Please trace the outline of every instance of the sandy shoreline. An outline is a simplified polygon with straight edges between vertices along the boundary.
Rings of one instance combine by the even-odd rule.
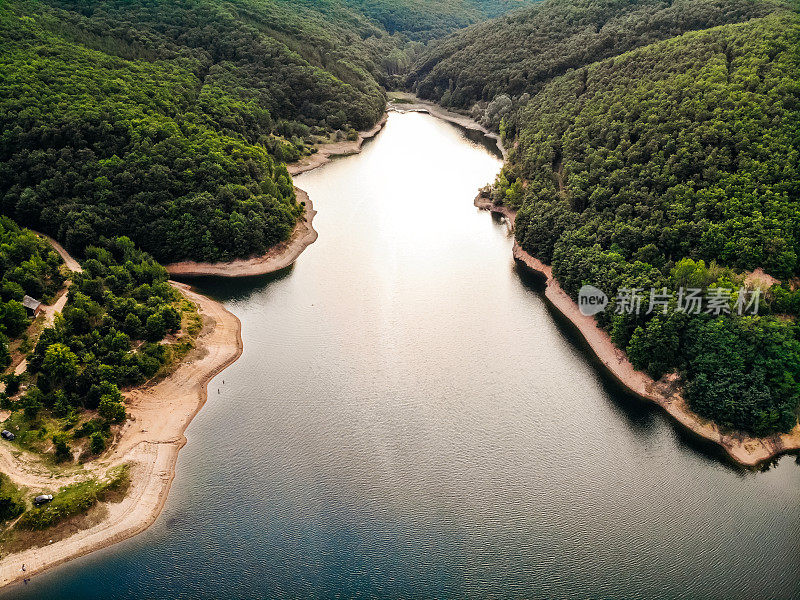
[[[298,202],[305,202],[306,210],[303,218],[295,227],[289,239],[272,247],[263,255],[250,258],[221,262],[207,262],[183,261],[164,265],[172,277],[216,276],[229,277],[245,277],[263,275],[281,270],[293,264],[306,248],[316,241],[318,234],[313,227],[313,219],[316,214],[311,200],[305,191],[295,187]],[[322,166],[337,157],[356,154],[360,152],[365,141],[372,138],[380,132],[386,123],[387,115],[382,118],[372,129],[360,132],[357,140],[336,142],[321,145],[317,147],[317,152],[294,163],[286,165],[290,175],[295,176]]]
[[[576,302],[565,292],[553,276],[551,267],[543,263],[522,249],[515,240],[513,248],[513,255],[515,259],[546,278],[545,295],[552,305],[576,327],[607,371],[622,385],[639,397],[658,404],[677,422],[698,436],[720,445],[734,461],[744,466],[755,467],[784,453],[800,450],[800,424],[790,432],[761,438],[755,438],[734,432],[723,431],[716,424],[701,417],[691,410],[675,381],[665,377],[657,382],[641,371],[636,371],[623,351],[614,346],[609,334],[598,326],[594,318],[581,313]],[[475,200],[475,206],[505,216],[513,230],[515,212],[507,207],[493,205],[491,201],[479,195]]]
[[[103,503],[108,513],[98,524],[47,546],[29,549],[0,559],[0,589],[46,570],[134,536],[153,524],[163,509],[174,477],[178,454],[187,441],[183,433],[206,401],[208,382],[241,356],[243,349],[240,320],[216,301],[195,292],[187,284],[171,281],[186,297],[197,304],[205,325],[195,348],[170,376],[152,386],[137,389],[125,395],[130,418],[126,423],[111,454],[96,461],[88,468],[54,479],[51,473],[35,468],[35,458],[23,466],[8,453],[0,453],[0,464],[16,483],[35,490],[49,490],[92,476],[100,476],[115,465],[127,464],[130,468],[130,486],[125,498],[119,503]],[[305,191],[295,187],[299,202],[305,202],[306,212],[289,239],[273,247],[264,256],[219,263],[205,263],[186,261],[165,265],[170,275],[186,277],[208,275],[235,277],[267,274],[289,266],[319,236],[313,227],[314,210],[312,202]],[[337,157],[355,154],[361,151],[363,143],[381,131],[388,119],[385,115],[372,129],[360,133],[357,140],[331,143],[320,146],[317,153],[287,167],[292,176],[320,167]],[[58,242],[46,235],[39,234],[48,239],[70,270],[81,271],[80,265]]]
[[[197,346],[170,376],[151,386],[140,388],[125,396],[130,418],[126,423],[113,452],[91,465],[91,472],[97,475],[116,465],[130,464],[130,488],[122,502],[104,504],[108,513],[100,523],[47,546],[29,549],[0,559],[0,588],[70,560],[129,538],[147,529],[157,518],[165,503],[174,477],[178,451],[186,444],[185,430],[207,400],[207,383],[238,358],[242,351],[241,329],[239,320],[219,303],[193,291],[187,285],[172,282],[187,298],[196,303],[203,318],[203,329],[197,339]],[[31,481],[49,487],[64,485],[67,481],[54,481],[43,473],[36,478],[29,474]],[[27,571],[20,571],[24,562]]]
[[[211,275],[229,277],[240,277],[262,275],[280,270],[292,264],[308,246],[316,241],[318,234],[313,227],[313,220],[316,212],[310,199],[305,191],[295,187],[298,202],[305,202],[305,212],[302,219],[298,222],[289,239],[274,246],[264,255],[247,259],[237,259],[232,261],[212,263],[208,262],[185,261],[164,265],[170,275],[174,277],[191,277]]]

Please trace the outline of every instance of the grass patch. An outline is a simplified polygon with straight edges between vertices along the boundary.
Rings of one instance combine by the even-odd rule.
[[[202,329],[202,318],[197,309],[197,305],[184,297],[182,297],[181,305],[177,307],[182,313],[182,329],[192,338],[196,337]]]
[[[103,480],[90,480],[65,486],[56,493],[52,502],[41,507],[34,508],[24,513],[17,523],[15,528],[30,530],[42,530],[52,527],[69,518],[86,512],[99,502],[124,493],[129,484],[129,474],[127,464],[109,470]]]
[[[22,410],[15,410],[3,424],[2,428],[7,429],[14,433],[17,438],[12,442],[3,442],[13,444],[22,449],[37,453],[45,453],[52,445],[52,436],[63,431],[64,420],[53,417],[42,413],[34,419],[30,419],[25,416]]]
[[[26,505],[24,495],[5,474],[0,473],[0,522],[4,522],[14,518],[21,514],[25,509]]]

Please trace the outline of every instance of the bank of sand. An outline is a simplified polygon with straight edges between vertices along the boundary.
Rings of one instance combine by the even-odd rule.
[[[734,461],[744,466],[755,467],[786,452],[800,450],[800,424],[790,432],[761,438],[754,438],[739,433],[723,431],[714,423],[699,416],[691,410],[682,394],[680,383],[675,377],[666,376],[658,381],[635,369],[624,352],[614,345],[609,334],[598,326],[594,317],[582,315],[577,304],[563,289],[553,276],[551,268],[522,249],[515,239],[513,247],[513,257],[546,279],[545,295],[552,305],[577,328],[597,358],[615,379],[634,394],[659,405],[677,422],[698,436],[716,443],[722,447]],[[475,200],[475,206],[504,216],[513,230],[516,213],[506,206],[496,206],[480,195]]]
[[[318,235],[313,226],[313,219],[316,214],[312,202],[305,191],[295,187],[298,202],[305,202],[305,215],[296,226],[289,239],[272,247],[263,255],[250,258],[221,262],[207,262],[183,261],[164,265],[172,277],[191,277],[211,275],[229,277],[242,277],[263,275],[277,271],[287,267],[295,261],[309,245],[316,241]],[[385,125],[387,117],[385,116],[371,129],[360,132],[356,140],[335,142],[319,145],[315,153],[287,166],[290,174],[294,176],[316,168],[329,162],[335,157],[352,155],[360,152],[365,141],[377,135]]]
[[[105,514],[100,522],[54,543],[6,556],[0,560],[0,588],[75,558],[141,533],[154,522],[162,510],[174,477],[178,452],[186,442],[184,431],[206,401],[208,382],[239,357],[242,351],[239,320],[219,303],[193,291],[187,285],[172,282],[187,298],[196,304],[203,318],[203,328],[197,339],[197,345],[171,375],[155,384],[138,389],[126,396],[128,411],[131,417],[125,424],[111,453],[96,461],[83,472],[64,479],[53,480],[49,473],[33,464],[23,464],[18,460],[0,462],[12,471],[11,479],[24,482],[31,488],[50,489],[90,475],[101,476],[109,468],[123,464],[130,465],[130,488],[124,499],[118,503],[104,503]],[[20,570],[24,563],[27,571]]]

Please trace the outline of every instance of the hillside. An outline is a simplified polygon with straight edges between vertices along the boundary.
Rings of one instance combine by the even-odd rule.
[[[0,117],[3,133],[0,149],[0,204],[4,213],[50,234],[78,254],[88,245],[125,231],[139,246],[159,258],[217,260],[260,253],[288,236],[302,209],[296,202],[290,177],[280,162],[297,158],[318,138],[327,140],[332,131],[369,127],[381,116],[385,101],[376,57],[394,43],[370,21],[338,5],[324,12],[285,2],[191,2],[6,2],[0,10],[0,39],[3,49],[0,61]]]
[[[503,94],[513,97],[537,93],[548,80],[584,65],[693,30],[742,21],[767,14],[775,7],[774,3],[750,0],[679,0],[672,2],[661,0],[545,0],[506,16],[473,26],[435,44],[421,55],[408,77],[408,82],[419,96],[456,108],[468,108],[477,102],[488,102]]]
[[[510,10],[522,7],[537,0],[345,0],[349,4],[380,24],[390,33],[400,32],[413,40],[426,41],[440,37],[467,26],[501,15]]]
[[[289,236],[303,209],[294,196],[292,181],[282,164],[311,153],[315,144],[355,136],[355,130],[369,128],[379,119],[385,106],[385,90],[419,48],[408,45],[410,38],[428,39],[516,6],[517,0],[464,0],[456,4],[434,0],[407,0],[401,4],[361,0],[312,2],[237,0],[133,1],[12,0],[0,6],[0,122],[3,132],[0,156],[0,205],[4,214],[52,235],[78,255],[86,247],[123,232],[158,259],[216,261],[261,254]]]
[[[548,83],[521,111],[518,143],[494,193],[498,200],[519,208],[516,237],[524,249],[553,266],[554,275],[574,298],[586,282],[618,297],[598,318],[618,346],[626,350],[634,365],[656,378],[673,371],[682,373],[691,407],[720,424],[759,435],[795,426],[800,396],[800,344],[796,319],[800,311],[800,292],[796,291],[800,251],[800,170],[800,54],[800,21],[795,13],[781,12],[759,19],[687,34],[573,71]],[[637,315],[626,312],[620,290],[641,289],[643,307],[648,307],[650,288],[678,291],[682,287],[725,296],[732,314],[688,314],[677,309],[678,298],[673,296],[669,310]],[[758,316],[736,314],[741,287],[755,285],[747,274],[760,268],[786,283],[772,286],[760,302]]]
[[[23,299],[27,295],[41,301],[51,302],[59,290],[64,280],[60,270],[61,260],[48,243],[30,231],[21,228],[8,217],[0,217],[0,371],[5,370],[12,362],[11,351],[19,348],[19,342],[29,341],[26,331],[32,323],[32,316],[23,305]]]

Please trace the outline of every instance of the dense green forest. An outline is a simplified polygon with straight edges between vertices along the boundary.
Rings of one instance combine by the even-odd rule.
[[[200,329],[199,318],[191,305],[168,283],[166,270],[145,253],[137,249],[128,237],[103,240],[102,246],[88,246],[82,272],[72,274],[67,305],[51,326],[42,332],[28,360],[28,371],[21,377],[6,377],[7,389],[1,400],[5,407],[16,411],[5,426],[14,430],[21,445],[37,450],[53,441],[57,460],[71,460],[70,440],[86,439],[93,453],[102,452],[112,424],[125,420],[125,410],[120,389],[138,385],[171,366],[193,346],[192,338]]]
[[[347,136],[376,123],[385,108],[385,93],[422,47],[410,37],[426,39],[518,5],[518,0],[464,0],[454,3],[435,0],[394,2],[359,0],[294,1],[284,0],[10,0],[0,5],[0,208],[23,225],[50,233],[75,254],[102,238],[124,233],[162,262],[193,259],[216,261],[258,254],[287,237],[304,209],[296,201],[291,179],[282,164],[313,151],[313,144]]]
[[[28,295],[38,300],[50,301],[61,287],[64,279],[60,271],[61,259],[52,249],[49,243],[28,230],[21,228],[9,218],[0,216],[0,370],[7,368],[11,361],[9,343],[23,334],[31,323],[32,316],[22,304],[23,296]]]
[[[596,61],[687,32],[762,16],[775,9],[776,4],[767,1],[753,0],[546,0],[496,20],[479,24],[433,45],[421,55],[408,76],[408,83],[421,96],[454,108],[467,109],[478,103],[476,117],[488,107],[487,126],[498,128],[498,117],[508,113],[512,103],[525,94],[522,104],[553,78]],[[486,105],[497,98],[492,107]]]
[[[141,247],[164,260],[194,259],[216,260],[259,253],[288,236],[302,209],[296,202],[290,177],[280,162],[297,158],[314,133],[326,135],[333,130],[367,127],[379,119],[385,100],[375,60],[383,47],[380,29],[348,12],[326,14],[281,2],[242,4],[200,0],[187,2],[6,2],[0,9],[0,126],[0,204],[4,213],[56,237],[77,254],[101,238],[125,232]]]
[[[498,16],[513,9],[522,7],[536,0],[345,0],[348,4],[356,8],[379,23],[390,33],[399,32],[413,40],[426,41],[441,37],[456,30],[481,21]]]
[[[649,289],[689,287],[728,291],[732,308],[749,272],[760,267],[783,282],[768,289],[758,315],[690,314],[676,310],[676,297],[668,310],[636,315],[621,309],[621,297],[597,318],[618,346],[627,350],[633,364],[656,378],[673,371],[683,374],[688,402],[696,411],[725,426],[757,434],[788,430],[796,424],[800,393],[799,293],[796,283],[800,268],[800,73],[800,20],[794,12],[780,11],[762,18],[683,35],[572,71],[549,82],[522,108],[517,145],[494,190],[496,200],[518,207],[516,237],[524,249],[553,266],[554,274],[573,298],[586,282],[615,295],[619,290],[641,288],[645,307]]]
[[[613,313],[620,299],[597,318],[636,365],[656,377],[681,372],[691,407],[723,425],[757,434],[786,430],[797,422],[800,371],[799,310],[800,214],[795,208],[800,191],[800,28],[796,13],[774,0],[548,0],[532,3],[509,0],[262,0],[8,0],[0,8],[0,211],[23,224],[49,233],[87,260],[85,274],[76,278],[64,317],[43,334],[29,363],[37,384],[20,399],[32,419],[42,405],[59,414],[104,405],[104,427],[120,414],[118,387],[142,382],[171,360],[157,342],[180,325],[180,309],[162,270],[145,252],[160,260],[222,260],[261,253],[288,236],[301,213],[285,163],[313,151],[313,144],[346,136],[376,123],[385,108],[385,90],[405,80],[418,94],[457,109],[470,109],[484,125],[501,131],[512,153],[493,191],[495,200],[518,208],[516,238],[525,249],[552,265],[558,279],[573,297],[586,282],[606,290],[693,287],[730,290],[732,303],[751,272],[760,268],[781,281],[766,291],[759,316]],[[58,258],[39,240],[5,219],[1,224],[3,281],[0,335],[12,336],[26,326],[18,306],[21,292],[43,297],[59,287]],[[519,10],[485,23],[478,22],[520,6]]]

